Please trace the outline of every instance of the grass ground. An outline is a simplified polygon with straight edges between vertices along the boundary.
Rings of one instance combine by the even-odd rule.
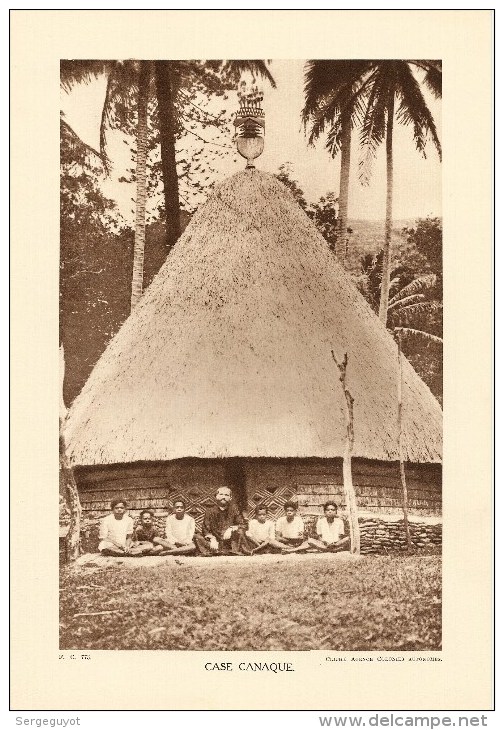
[[[437,650],[441,649],[441,559],[440,555],[418,556],[369,556],[358,559],[340,556],[267,556],[250,559],[231,558],[219,563],[219,558],[174,560],[148,565],[132,559],[123,562],[65,567],[61,573],[60,606],[60,649],[275,650],[340,650],[344,651]]]

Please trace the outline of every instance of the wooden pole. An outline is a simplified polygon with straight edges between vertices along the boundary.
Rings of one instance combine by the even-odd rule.
[[[342,363],[338,363],[333,350],[331,350],[332,357],[339,369],[340,373],[340,381],[342,385],[346,407],[345,411],[346,431],[345,447],[343,457],[343,484],[346,502],[349,514],[349,521],[351,553],[360,554],[360,531],[358,521],[357,501],[353,484],[351,462],[354,440],[354,428],[353,407],[354,399],[347,387],[346,382],[346,372],[348,361],[348,355],[345,353]]]
[[[66,409],[63,397],[63,388],[65,364],[63,345],[60,348],[60,371],[61,387],[60,404],[59,427],[59,475],[60,483],[64,490],[70,512],[70,526],[67,538],[67,555],[69,560],[74,560],[79,557],[80,551],[80,541],[81,507],[78,492],[73,472],[69,464],[67,456],[63,429],[63,425],[66,414]]]
[[[386,146],[387,184],[386,201],[385,234],[383,257],[382,276],[379,311],[379,318],[386,327],[387,323],[389,301],[391,254],[392,213],[393,195],[393,134],[394,112],[394,93],[391,93],[388,102],[387,109]]]
[[[402,505],[407,546],[409,552],[412,547],[408,515],[408,494],[404,463],[403,448],[402,410],[402,390],[403,380],[402,357],[402,331],[398,327],[396,334],[398,349],[398,373],[397,388],[398,408],[397,412],[398,434],[398,446],[400,475],[402,487]]]

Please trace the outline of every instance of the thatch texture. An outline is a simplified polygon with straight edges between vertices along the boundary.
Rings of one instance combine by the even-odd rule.
[[[348,351],[347,384],[354,398],[355,456],[381,460],[397,460],[397,346],[337,262],[321,235],[282,184],[269,174],[247,169],[224,182],[198,211],[135,310],[106,349],[68,415],[66,436],[71,463],[81,465],[167,460],[191,456],[213,458],[236,456],[301,457],[341,457],[345,438],[344,400],[337,368],[331,357],[331,348],[340,361]],[[429,390],[406,360],[404,366],[403,411],[405,460],[412,462],[439,462],[441,458],[442,410]]]

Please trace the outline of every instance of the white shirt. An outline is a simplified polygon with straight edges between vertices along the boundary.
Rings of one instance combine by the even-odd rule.
[[[257,542],[261,543],[275,538],[274,524],[272,520],[267,520],[263,523],[261,523],[256,519],[250,520],[248,529],[246,534]]]
[[[303,537],[304,533],[304,524],[301,517],[299,515],[295,515],[292,521],[288,523],[287,517],[284,515],[277,520],[276,525],[276,532],[281,537],[289,539],[299,539]]]
[[[344,524],[342,519],[338,517],[335,517],[333,522],[329,523],[326,516],[319,518],[316,524],[316,533],[326,543],[330,544],[338,542],[341,537],[344,533]]]
[[[116,519],[114,514],[110,514],[102,520],[100,527],[99,537],[101,541],[108,541],[121,547],[125,547],[127,536],[133,533],[133,519],[129,516],[125,514],[121,519]]]
[[[177,519],[176,514],[170,514],[166,520],[166,539],[171,543],[180,543],[186,545],[192,542],[195,530],[195,523],[194,518],[185,513],[182,519]]]

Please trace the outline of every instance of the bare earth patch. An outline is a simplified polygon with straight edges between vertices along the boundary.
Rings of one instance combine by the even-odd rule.
[[[346,553],[335,555],[270,555],[250,557],[106,558],[84,555],[75,566],[62,568],[60,595],[60,649],[262,650],[338,650],[342,651],[441,650],[441,559],[440,555],[418,556],[370,556],[357,558]]]

